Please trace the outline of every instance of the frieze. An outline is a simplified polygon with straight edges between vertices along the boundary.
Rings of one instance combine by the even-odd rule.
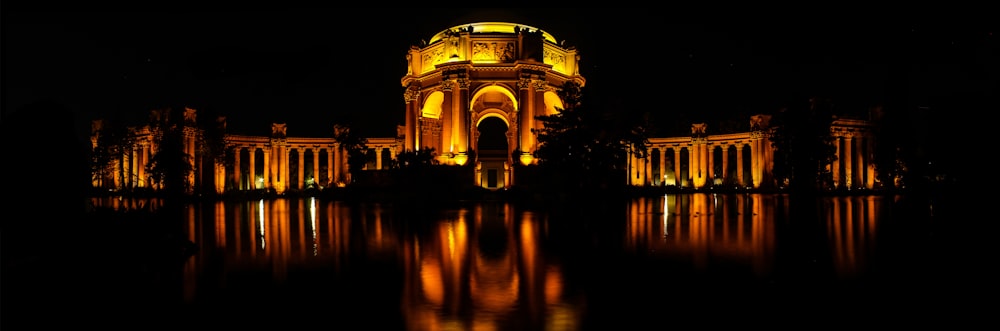
[[[561,65],[565,60],[565,55],[548,49],[543,50],[543,57],[549,60],[548,64],[549,63],[556,65]]]
[[[514,42],[474,42],[472,46],[472,61],[488,61],[511,62],[514,60],[516,51]]]

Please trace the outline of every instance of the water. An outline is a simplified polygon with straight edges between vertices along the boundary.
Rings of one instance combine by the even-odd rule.
[[[96,288],[72,292],[93,305],[110,300],[105,309],[86,310],[85,319],[142,329],[165,325],[204,328],[320,326],[324,328],[362,330],[517,330],[668,329],[685,325],[732,326],[856,324],[919,325],[931,321],[953,324],[971,321],[970,316],[952,321],[954,308],[965,305],[960,294],[974,288],[960,283],[964,260],[948,222],[954,222],[929,200],[891,196],[822,197],[816,209],[800,215],[786,194],[696,194],[635,198],[627,201],[530,208],[502,201],[459,202],[443,206],[395,205],[387,203],[353,203],[302,198],[192,204],[185,208],[183,219],[172,223],[181,238],[141,237],[111,249],[144,253],[122,254],[94,252],[92,264],[103,266],[86,279]],[[99,198],[94,205],[122,210],[161,206],[161,201]],[[165,254],[149,255],[149,245],[158,245]]]

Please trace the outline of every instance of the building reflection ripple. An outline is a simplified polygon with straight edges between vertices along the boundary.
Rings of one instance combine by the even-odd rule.
[[[600,231],[574,229],[591,226],[573,219],[581,214],[554,215],[545,211],[515,208],[511,203],[499,201],[472,202],[415,214],[391,205],[316,200],[312,198],[209,202],[187,206],[182,226],[185,238],[198,245],[199,251],[184,262],[178,297],[185,302],[213,306],[256,306],[319,312],[346,317],[373,309],[381,310],[371,322],[394,315],[401,327],[414,330],[507,330],[579,330],[596,307],[647,305],[639,302],[597,302],[628,297],[599,287],[610,281],[652,293],[672,293],[668,289],[685,285],[670,280],[691,280],[675,277],[677,270],[694,277],[724,275],[765,281],[781,272],[780,246],[798,234],[780,230],[785,224],[803,221],[790,219],[787,195],[694,193],[635,198],[607,215],[600,215]],[[888,217],[882,207],[887,197],[875,196],[821,197],[818,218],[819,246],[834,277],[842,279],[864,278],[872,265],[880,219]],[[122,210],[162,207],[161,200],[94,198],[94,205]],[[597,251],[599,256],[623,257],[627,260],[589,260],[585,255]],[[658,272],[642,278],[634,275],[594,276],[637,271]],[[667,264],[681,268],[659,269],[634,265]],[[228,313],[221,309],[208,312],[221,318]],[[702,289],[686,284],[694,296]],[[363,303],[380,302],[374,309]]]

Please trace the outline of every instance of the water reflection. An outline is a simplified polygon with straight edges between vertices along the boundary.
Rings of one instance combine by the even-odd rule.
[[[406,279],[403,296],[403,314],[410,330],[451,330],[541,329],[545,325],[556,326],[560,329],[575,329],[579,314],[578,307],[563,298],[563,276],[559,264],[545,259],[540,244],[543,240],[544,224],[535,213],[515,210],[509,203],[485,203],[448,212],[425,233],[407,240],[404,259]]]
[[[636,251],[646,250],[678,259],[689,259],[696,269],[706,269],[713,260],[728,264],[737,264],[750,266],[756,275],[766,275],[770,273],[773,263],[775,244],[775,227],[776,204],[786,197],[779,195],[726,195],[697,193],[682,195],[671,195],[655,198],[640,198],[632,202],[628,216],[629,249]]]
[[[201,249],[184,264],[181,296],[185,302],[193,304],[240,292],[240,299],[263,301],[314,296],[307,301],[329,306],[352,305],[365,300],[378,300],[398,314],[401,326],[413,330],[489,330],[514,329],[578,330],[598,305],[588,305],[588,300],[600,300],[592,295],[595,283],[587,280],[606,266],[585,264],[571,255],[594,247],[582,247],[588,240],[564,241],[554,239],[557,231],[574,222],[548,212],[519,209],[506,202],[469,203],[416,216],[388,205],[373,203],[352,204],[303,198],[211,203],[188,206],[183,226],[188,239]],[[640,256],[639,263],[684,265],[694,271],[735,270],[752,278],[765,279],[778,274],[780,235],[798,235],[780,231],[781,224],[797,221],[789,219],[788,197],[783,195],[701,193],[638,198],[628,202],[622,214],[602,221],[620,225],[621,232],[592,233],[595,242],[610,242],[602,238],[620,237],[621,247],[599,247],[625,255]],[[885,198],[875,196],[822,198],[819,216],[832,270],[841,278],[863,277],[871,261]],[[124,210],[162,206],[160,200],[94,199],[95,204]],[[681,286],[663,282],[639,285],[649,288]],[[380,263],[390,268],[373,269],[370,265]],[[264,305],[279,305],[283,302],[260,302]]]

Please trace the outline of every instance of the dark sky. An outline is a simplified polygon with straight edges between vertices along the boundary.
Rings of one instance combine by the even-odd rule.
[[[656,121],[711,121],[728,116],[743,119],[754,113],[773,112],[782,102],[812,93],[833,97],[842,108],[863,114],[869,106],[891,99],[955,112],[974,112],[997,94],[997,47],[995,27],[975,21],[891,20],[876,16],[755,15],[653,11],[646,9],[458,9],[424,8],[419,10],[375,9],[292,8],[262,11],[41,12],[4,9],[3,14],[3,116],[34,100],[45,99],[60,102],[76,113],[83,131],[92,118],[116,118],[137,124],[147,117],[150,109],[168,106],[197,108],[200,114],[224,114],[228,119],[230,133],[268,134],[272,122],[287,122],[289,136],[328,136],[334,123],[350,124],[370,136],[391,136],[404,117],[401,78],[405,73],[405,50],[445,28],[475,21],[510,21],[540,28],[580,50],[582,62],[581,74],[589,80],[584,90],[584,100],[607,107],[649,110]]]

